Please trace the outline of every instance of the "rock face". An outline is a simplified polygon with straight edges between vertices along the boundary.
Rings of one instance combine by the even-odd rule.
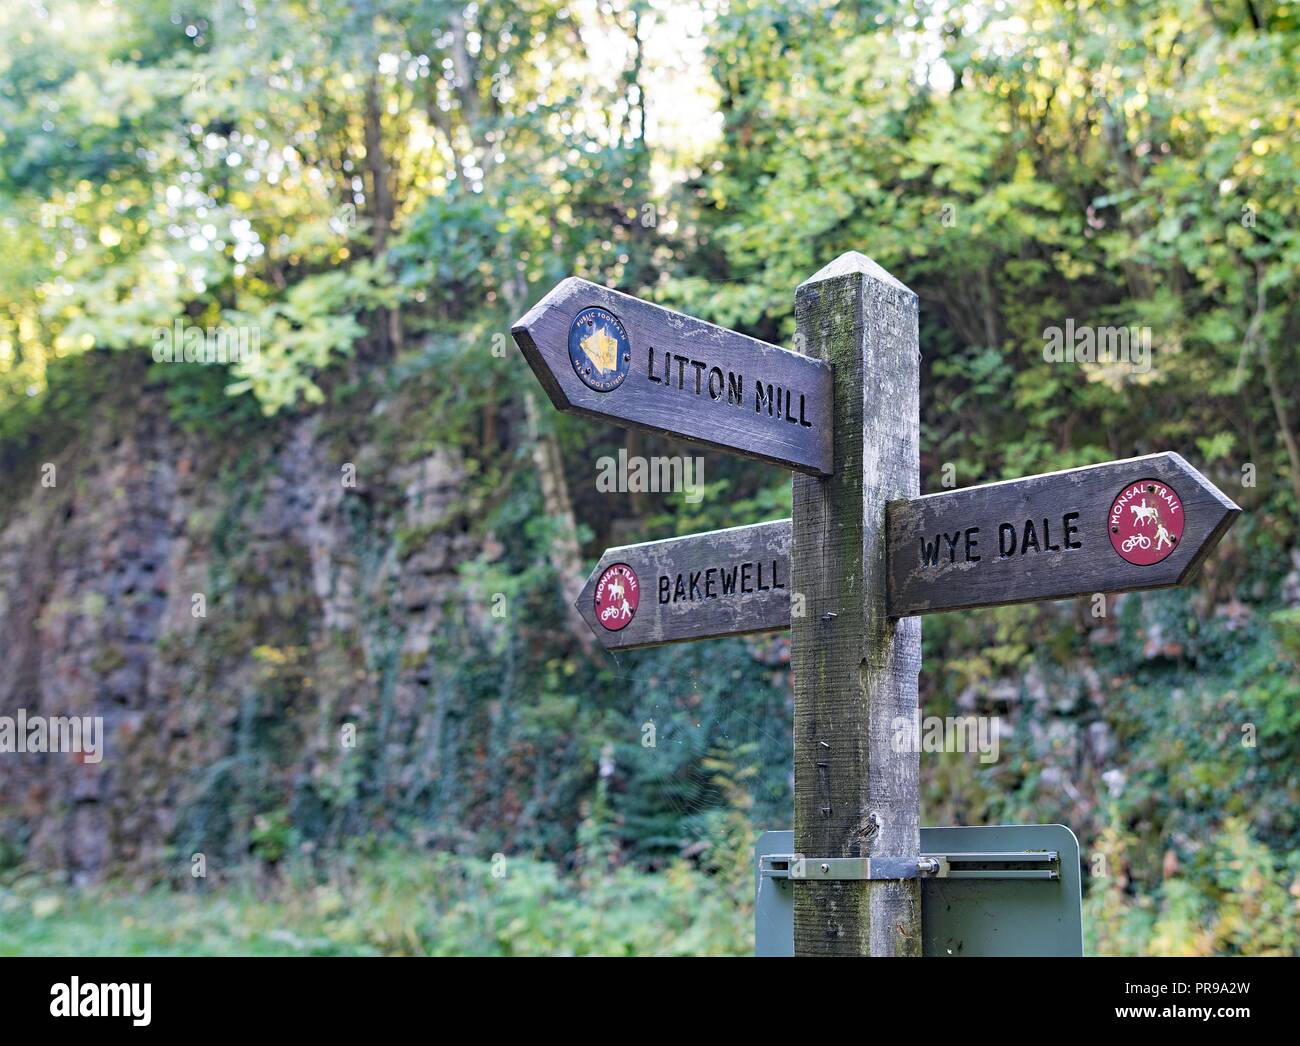
[[[635,665],[582,658],[565,628],[560,593],[545,586],[544,537],[521,535],[536,504],[484,469],[512,450],[508,432],[474,443],[472,466],[418,425],[425,392],[379,401],[196,436],[176,425],[160,395],[142,382],[126,384],[111,408],[91,413],[70,443],[3,479],[7,498],[0,506],[0,717],[97,716],[106,734],[99,762],[66,753],[0,753],[0,870],[19,860],[86,882],[111,874],[184,881],[201,853],[207,878],[217,880],[252,857],[272,866],[290,852],[332,855],[341,844],[397,830],[427,845],[478,852],[571,854],[575,829],[600,773],[608,776],[610,807],[630,837],[689,838],[692,795],[717,792],[699,767],[713,747],[744,738],[763,746],[764,794],[789,790],[788,637],[773,635],[726,647],[727,671],[714,666],[723,645],[691,645],[644,653]],[[1079,628],[1079,609],[1063,603],[1041,611],[1033,638],[1045,652],[1022,671],[978,672],[945,710],[926,693],[923,710],[1000,717],[1003,755],[996,765],[927,758],[926,823],[982,823],[991,819],[964,794],[981,780],[1019,805],[998,805],[1000,820],[1061,820],[1085,838],[1105,827],[1105,796],[1124,792],[1134,703],[1134,682],[1098,665],[1126,661],[1166,673],[1190,640],[1176,613],[1121,595],[1106,618],[1084,617],[1082,646],[1103,653],[1059,660],[1039,638]],[[1232,602],[1207,620],[1228,633],[1246,627],[1250,609]],[[496,535],[480,519],[493,496],[510,509]],[[1180,688],[1140,697],[1185,712]],[[488,580],[498,556],[511,607]],[[647,720],[668,740],[654,749],[642,746]],[[770,799],[769,824],[788,817],[788,799]],[[599,736],[625,745],[614,756],[591,744]],[[947,655],[958,664],[970,652],[955,639]],[[936,688],[942,654],[922,678]]]
[[[102,716],[104,743],[99,763],[68,752],[0,754],[0,832],[12,854],[84,882],[112,871],[179,877],[188,871],[193,853],[203,853],[210,869],[245,856],[250,838],[261,857],[273,860],[301,824],[318,839],[356,830],[366,814],[366,789],[379,789],[372,807],[401,811],[403,795],[443,779],[441,732],[451,695],[437,692],[435,640],[461,589],[456,567],[477,550],[455,515],[462,470],[455,455],[442,450],[397,467],[373,446],[337,447],[312,416],[267,427],[251,447],[213,446],[174,427],[164,409],[143,395],[128,413],[97,423],[21,486],[0,521],[0,716]]]

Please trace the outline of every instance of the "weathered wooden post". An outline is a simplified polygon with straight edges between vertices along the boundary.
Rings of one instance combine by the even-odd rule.
[[[833,365],[834,470],[830,477],[794,476],[791,584],[795,600],[804,596],[804,614],[792,618],[792,662],[795,678],[795,849],[807,859],[860,857],[912,858],[919,853],[919,753],[893,750],[894,718],[914,716],[920,661],[920,618],[888,619],[886,503],[919,494],[919,362],[918,301],[915,294],[864,255],[852,251],[841,256],[796,289],[796,324],[802,350]],[[921,955],[920,889],[918,879],[819,879],[812,867],[795,895],[795,948],[798,955]]]

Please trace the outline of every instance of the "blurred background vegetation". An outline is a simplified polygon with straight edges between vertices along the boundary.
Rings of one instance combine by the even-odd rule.
[[[1300,951],[1300,505],[1299,194],[1300,11],[1274,0],[1000,0],[973,3],[797,0],[283,0],[9,0],[0,10],[0,519],[11,546],[5,630],[0,710],[46,708],[50,660],[70,642],[43,578],[80,563],[86,620],[126,621],[139,594],[95,589],[96,538],[33,560],[30,531],[64,527],[39,484],[42,462],[78,477],[128,445],[167,507],[175,454],[192,452],[198,491],[174,527],[204,549],[199,578],[162,587],[234,612],[147,631],[144,655],[103,642],[75,677],[143,756],[101,795],[153,813],[144,828],[100,797],[95,854],[67,854],[40,835],[50,817],[87,818],[86,795],[8,763],[0,775],[0,951],[748,953],[752,948],[752,833],[790,825],[790,697],[785,639],[737,640],[608,658],[594,650],[565,606],[604,546],[788,515],[790,481],[776,470],[707,454],[708,497],[596,494],[595,459],[603,453],[686,453],[671,442],[554,415],[508,338],[509,323],[560,278],[574,273],[779,343],[793,335],[793,287],[846,249],[864,251],[921,294],[923,490],[935,490],[948,463],[959,486],[1167,449],[1180,451],[1246,510],[1192,589],[1112,599],[1102,619],[1087,600],[926,618],[922,710],[1002,715],[1002,759],[925,755],[923,824],[1066,822],[1083,843],[1089,951],[1274,954]],[[340,462],[356,462],[365,482],[342,498],[332,533],[354,565],[347,622],[334,624],[310,579],[318,554],[291,534],[253,557],[257,512],[306,431],[337,486]],[[1043,330],[1066,323],[1151,328],[1151,372],[1046,363]],[[176,321],[257,330],[261,352],[231,367],[153,363],[152,346]],[[433,516],[403,505],[399,477],[433,465],[454,479]],[[436,549],[455,580],[422,602],[401,586]],[[341,752],[333,737],[340,721],[359,723],[360,746]],[[100,691],[141,656],[140,680]],[[201,850],[209,877],[188,874]]]

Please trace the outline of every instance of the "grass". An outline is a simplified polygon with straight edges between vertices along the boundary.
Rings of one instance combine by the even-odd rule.
[[[739,894],[721,879],[682,862],[653,875],[624,868],[601,874],[561,876],[554,865],[520,858],[497,864],[441,854],[386,853],[370,859],[344,859],[324,877],[303,867],[279,873],[272,879],[246,872],[219,886],[207,882],[184,889],[161,886],[141,891],[119,883],[73,890],[36,875],[12,874],[0,889],[0,955],[676,955],[753,953],[752,910],[746,891]]]
[[[606,867],[600,860],[567,875],[554,864],[517,857],[491,862],[445,854],[394,849],[338,854],[322,867],[297,858],[271,872],[256,864],[200,881],[142,889],[123,882],[73,889],[42,874],[19,871],[0,876],[0,955],[92,956],[165,955],[752,955],[753,947],[751,839],[739,830],[718,849],[717,861],[707,870],[681,860],[658,872]],[[1300,868],[1296,854],[1282,860],[1251,837],[1243,821],[1230,821],[1213,846],[1214,881],[1196,877],[1170,879],[1156,892],[1133,894],[1123,873],[1087,880],[1084,916],[1088,955],[1294,955],[1300,952]],[[1127,865],[1124,836],[1112,831],[1098,844],[1113,869]]]

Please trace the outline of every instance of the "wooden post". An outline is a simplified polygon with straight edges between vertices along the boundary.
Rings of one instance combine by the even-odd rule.
[[[886,503],[919,495],[919,367],[918,302],[915,294],[864,255],[849,251],[804,283],[796,291],[796,320],[801,350],[833,365],[833,474],[828,478],[794,476],[791,581],[795,606],[805,596],[803,615],[792,617],[792,661],[795,678],[795,850],[802,857],[911,857],[919,852],[919,753],[894,751],[895,717],[911,719],[916,708],[920,650],[920,619],[887,617]],[[921,955],[920,882],[915,880],[802,882],[795,886],[795,950],[797,955]]]

